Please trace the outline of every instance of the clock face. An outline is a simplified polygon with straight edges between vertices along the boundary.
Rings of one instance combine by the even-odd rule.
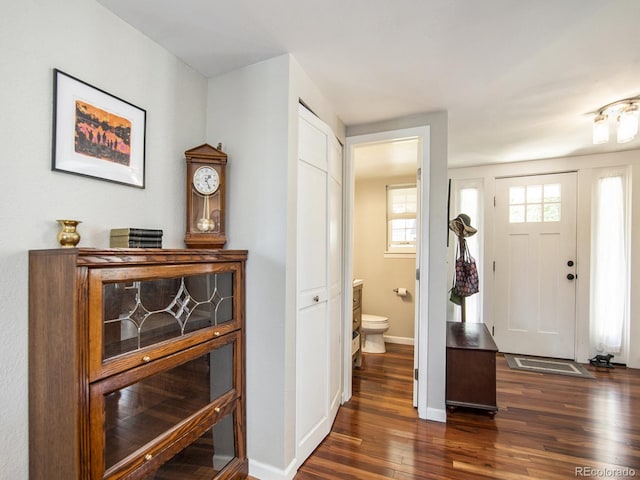
[[[210,195],[214,193],[218,190],[220,183],[218,172],[213,167],[207,166],[201,166],[193,173],[193,186],[201,195]]]

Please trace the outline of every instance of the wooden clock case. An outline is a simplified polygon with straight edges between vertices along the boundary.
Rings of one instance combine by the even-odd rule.
[[[203,248],[220,249],[226,244],[225,216],[226,202],[226,179],[225,175],[227,160],[227,156],[221,149],[221,144],[216,148],[208,144],[204,144],[185,151],[186,167],[186,226],[185,243],[188,248]],[[204,215],[203,208],[203,196],[196,191],[193,184],[193,177],[195,170],[204,165],[208,165],[215,169],[219,175],[220,185],[216,192],[208,197],[210,216],[215,222],[215,228],[211,231],[203,232],[198,229],[198,220]]]

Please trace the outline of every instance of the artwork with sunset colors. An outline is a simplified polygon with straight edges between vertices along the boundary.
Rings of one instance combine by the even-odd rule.
[[[77,99],[75,105],[75,153],[85,155],[126,166],[130,166],[132,124],[129,120]]]

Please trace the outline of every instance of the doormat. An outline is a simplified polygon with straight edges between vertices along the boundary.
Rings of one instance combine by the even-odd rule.
[[[506,361],[511,369],[518,370],[541,373],[546,373],[563,375],[575,377],[588,378],[595,378],[594,375],[587,370],[581,365],[573,361],[560,359],[526,356],[510,354],[504,354]]]

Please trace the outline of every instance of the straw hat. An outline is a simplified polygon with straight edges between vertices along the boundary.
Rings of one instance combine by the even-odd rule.
[[[453,231],[457,236],[469,237],[477,233],[477,229],[471,226],[471,221],[469,216],[463,213],[461,213],[455,218],[449,222],[449,229]]]

